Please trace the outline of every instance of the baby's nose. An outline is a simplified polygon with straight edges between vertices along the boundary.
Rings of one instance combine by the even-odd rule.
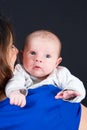
[[[40,59],[36,59],[36,62],[40,62],[41,64],[42,60]]]

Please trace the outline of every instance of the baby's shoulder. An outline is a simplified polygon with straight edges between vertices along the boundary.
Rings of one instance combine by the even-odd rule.
[[[68,68],[67,68],[64,66],[57,66],[56,70],[59,72],[65,72],[69,71]]]
[[[14,71],[15,72],[19,72],[24,71],[23,66],[20,64],[16,64]]]
[[[30,75],[26,72],[24,68],[21,64],[18,64],[15,66],[14,75],[16,75],[26,78],[24,79],[29,78],[30,78]]]

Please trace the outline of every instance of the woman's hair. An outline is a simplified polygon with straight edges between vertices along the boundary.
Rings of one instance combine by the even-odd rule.
[[[0,94],[5,94],[5,88],[6,84],[11,77],[12,77],[12,72],[9,65],[8,66],[7,57],[8,57],[7,54],[9,53],[7,53],[10,42],[10,40],[11,34],[13,38],[13,32],[11,24],[6,18],[0,15]]]

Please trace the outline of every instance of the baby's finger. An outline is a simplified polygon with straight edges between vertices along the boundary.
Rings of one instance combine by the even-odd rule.
[[[18,96],[17,102],[18,101],[16,105],[21,106],[19,107],[24,107],[26,103],[26,101],[25,96],[21,94],[19,98]]]
[[[21,102],[20,107],[24,107],[26,104],[26,100],[25,99]]]
[[[11,106],[13,104],[15,104],[15,97],[11,97],[13,98],[10,98],[10,102]]]
[[[56,99],[64,97],[63,96],[63,92],[59,92],[55,97]]]

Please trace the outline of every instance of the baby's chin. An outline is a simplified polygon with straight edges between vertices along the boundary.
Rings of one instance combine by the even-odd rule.
[[[46,79],[48,75],[44,75],[36,74],[30,74],[40,80],[42,80]]]

